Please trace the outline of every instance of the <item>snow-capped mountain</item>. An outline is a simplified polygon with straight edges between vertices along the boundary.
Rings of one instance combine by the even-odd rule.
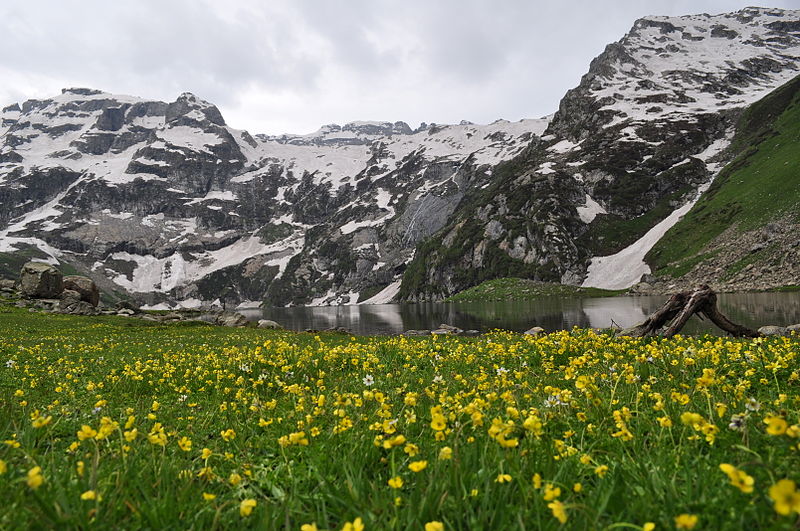
[[[485,185],[496,162],[513,157],[546,128],[547,120],[498,121],[489,125],[425,126],[414,132],[404,123],[356,122],[343,126],[329,125],[308,136],[255,137],[227,126],[217,108],[187,92],[170,104],[108,94],[88,89],[66,89],[58,97],[6,107],[2,115],[2,150],[0,154],[0,252],[30,251],[33,246],[52,259],[68,262],[98,278],[106,290],[123,290],[151,302],[176,299],[190,305],[222,298],[238,302],[272,297],[273,303],[351,301],[366,290],[378,291],[397,281],[417,242],[439,230],[469,186]],[[280,282],[292,257],[299,256],[286,287]],[[307,280],[313,289],[294,289],[291,285]]]
[[[95,278],[106,291],[124,292],[152,304],[175,300],[189,306],[220,300],[235,303],[266,300],[271,304],[319,304],[387,301],[398,294],[407,300],[434,299],[497,275],[522,275],[540,279],[611,286],[611,272],[627,268],[636,276],[648,270],[641,260],[655,234],[647,232],[692,198],[731,155],[726,150],[739,111],[800,72],[800,11],[749,8],[729,15],[644,18],[594,60],[579,86],[568,92],[552,118],[488,124],[423,125],[414,131],[404,122],[362,122],[325,126],[311,135],[257,136],[229,127],[216,107],[187,92],[170,104],[86,89],[67,89],[57,97],[5,107],[0,118],[0,253],[27,253],[65,262]],[[594,258],[626,250],[622,261]]]
[[[567,92],[545,133],[494,180],[485,192],[455,212],[447,226],[418,253],[407,274],[400,295],[410,299],[436,298],[496,276],[519,276],[609,288],[629,287],[650,271],[643,257],[734,154],[727,150],[738,117],[744,108],[800,74],[800,12],[748,7],[738,12],[713,16],[649,17],[636,21],[630,32],[594,59],[578,87]]]

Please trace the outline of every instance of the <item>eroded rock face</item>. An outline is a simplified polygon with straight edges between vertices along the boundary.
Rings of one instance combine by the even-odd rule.
[[[76,292],[80,295],[80,299],[91,304],[93,306],[97,306],[99,303],[99,291],[94,281],[87,277],[74,275],[69,276],[65,276],[63,280],[64,290],[72,290]]]
[[[20,273],[19,288],[24,296],[32,298],[42,298],[49,299],[58,298],[63,290],[63,274],[52,265],[40,262],[28,262],[22,268]]]

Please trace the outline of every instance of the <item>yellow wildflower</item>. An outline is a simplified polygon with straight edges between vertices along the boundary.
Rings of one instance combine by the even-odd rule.
[[[388,480],[388,484],[391,488],[398,489],[402,487],[404,483],[401,477],[398,476],[391,478]]]
[[[723,463],[718,466],[729,478],[732,485],[740,489],[744,493],[752,493],[754,489],[754,478],[746,473],[727,463]]]
[[[544,488],[543,499],[546,501],[551,501],[557,498],[561,495],[561,489],[558,487],[554,487],[551,483],[547,483]]]
[[[773,415],[769,415],[764,418],[764,422],[767,426],[766,430],[768,434],[775,436],[783,435],[787,431],[788,425],[785,419],[779,416]]]
[[[783,479],[778,481],[775,485],[771,486],[769,490],[769,496],[773,501],[775,511],[782,515],[787,516],[794,512],[800,513],[800,492],[797,491],[795,482],[788,479]]]
[[[94,438],[97,434],[96,430],[92,429],[89,425],[83,425],[79,431],[77,432],[77,436],[79,440],[84,441],[82,440],[90,439]]]
[[[419,472],[423,470],[427,467],[427,461],[425,460],[421,460],[419,461],[415,461],[409,464],[408,467],[411,471],[415,472]]]
[[[183,436],[178,442],[178,445],[182,451],[188,452],[191,451],[192,447],[192,440],[185,436]]]
[[[41,486],[44,481],[43,475],[41,474],[42,470],[40,466],[35,466],[27,472],[27,483],[30,488],[35,490]]]
[[[684,513],[679,515],[674,518],[676,529],[693,529],[698,521],[698,516]]]
[[[425,531],[444,531],[444,525],[442,522],[438,521],[433,521],[426,523],[424,527]]]
[[[361,517],[357,517],[352,523],[346,522],[343,527],[342,531],[364,531],[364,527]]]
[[[507,483],[512,481],[512,477],[508,474],[500,474],[496,477],[495,482],[500,483]]]
[[[554,517],[562,524],[566,523],[568,518],[565,505],[560,501],[556,500],[548,504],[548,508],[550,508]]]
[[[254,499],[245,499],[241,501],[239,510],[242,517],[245,517],[250,515],[257,504],[257,501]]]

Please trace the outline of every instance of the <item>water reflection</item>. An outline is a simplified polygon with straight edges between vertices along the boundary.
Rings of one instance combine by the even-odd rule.
[[[394,334],[411,329],[434,329],[441,323],[451,324],[464,329],[488,330],[496,328],[518,331],[523,331],[533,326],[540,326],[549,331],[572,328],[573,326],[603,328],[611,326],[628,327],[640,322],[664,303],[665,296],[626,296],[620,297],[582,299],[554,297],[530,301],[475,303],[432,303],[322,307],[269,308],[262,310],[247,310],[243,312],[252,320],[271,319],[290,329],[297,330],[313,329],[320,330],[341,326],[361,335]],[[800,323],[800,293],[741,293],[719,295],[720,309],[734,321],[755,328],[766,324],[785,325]],[[714,326],[693,317],[684,330],[689,333],[715,332]]]

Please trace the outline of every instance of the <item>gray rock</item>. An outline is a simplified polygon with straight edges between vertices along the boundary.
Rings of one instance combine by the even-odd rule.
[[[81,294],[77,291],[70,289],[65,289],[61,294],[61,298],[59,305],[63,307],[69,306],[81,301],[82,299]]]
[[[99,291],[94,281],[87,277],[83,276],[72,275],[63,277],[64,290],[72,290],[80,294],[80,300],[87,302],[94,306],[99,305]]]
[[[216,317],[216,324],[221,326],[232,327],[241,327],[246,326],[248,322],[247,318],[243,315],[237,312],[233,312],[229,313],[223,313]]]
[[[138,311],[139,307],[131,301],[125,300],[119,301],[115,304],[115,309],[119,310],[126,309],[136,311]]]
[[[352,332],[348,329],[340,326],[341,327],[332,327],[325,330],[323,331],[327,332],[344,333],[349,334]]]
[[[22,268],[20,274],[20,290],[25,296],[33,298],[54,298],[59,297],[63,289],[63,274],[52,265],[40,262],[28,262]]]
[[[132,316],[136,313],[133,310],[129,309],[121,309],[117,311],[117,315],[122,316]],[[149,316],[147,317],[153,317],[151,316],[147,315]],[[152,319],[155,320],[155,319],[156,318]]]
[[[787,327],[787,331],[790,333],[795,333],[800,334],[800,324],[795,324]]]
[[[284,329],[281,325],[274,321],[270,320],[259,320],[258,323],[258,328],[273,329]]]
[[[447,329],[438,329],[431,331],[430,334],[437,335],[452,335],[455,333],[451,330]]]
[[[80,294],[72,290],[66,290],[67,296],[61,300],[57,306],[56,311],[63,314],[80,315],[98,315],[100,312],[95,306],[85,301],[80,300]]]
[[[541,327],[536,326],[524,332],[524,335],[530,335],[537,336],[545,332],[545,330]]]
[[[762,327],[758,329],[759,334],[763,336],[784,336],[789,335],[789,331],[786,327],[767,325]]]
[[[480,331],[472,329],[470,330],[466,330],[460,335],[464,336],[469,337],[474,337],[480,335]]]
[[[7,290],[12,290],[12,291],[16,289],[16,282],[13,280],[4,279],[0,279],[0,289]]]
[[[431,332],[427,330],[408,330],[402,333],[402,335],[407,336],[426,336],[430,334]]]
[[[455,326],[447,324],[440,324],[438,328],[438,330],[443,330],[456,335],[463,333],[463,330]]]

